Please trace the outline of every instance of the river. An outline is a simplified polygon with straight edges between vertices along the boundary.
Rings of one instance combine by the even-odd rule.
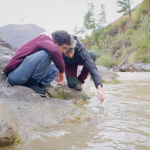
[[[106,98],[104,103],[95,107],[94,102],[98,97],[93,97],[89,102],[82,107],[90,112],[90,118],[86,120],[74,122],[62,127],[57,128],[51,131],[40,132],[32,131],[31,136],[25,143],[14,146],[9,148],[5,148],[5,150],[146,150],[150,149],[150,73],[117,73],[121,76],[118,79],[122,82],[118,84],[104,84],[103,90]],[[92,84],[91,90],[96,93],[96,91]]]

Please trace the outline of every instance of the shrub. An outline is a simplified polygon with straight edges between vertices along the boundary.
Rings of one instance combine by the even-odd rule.
[[[140,54],[147,53],[149,50],[150,52],[150,44],[148,40],[145,40],[144,42],[139,45],[139,47],[138,51]]]
[[[134,21],[131,26],[132,29],[137,30],[141,25],[140,26],[140,21],[138,20],[136,21]]]
[[[97,53],[97,57],[100,57],[101,55],[101,51],[99,47],[95,44],[96,45],[93,45],[90,49],[96,52]]]
[[[105,67],[109,68],[114,66],[114,60],[112,60],[112,58],[108,55],[106,55],[108,54],[104,55],[97,59],[96,62],[97,65],[105,66]]]
[[[97,29],[93,34],[92,37],[94,42],[97,43],[98,43],[98,37],[103,33],[104,29],[105,28],[101,28]]]
[[[121,57],[123,53],[123,49],[121,48],[122,49],[118,49],[115,54],[114,57],[115,59],[119,59]]]
[[[109,35],[113,37],[117,34],[117,28],[111,24],[106,28],[104,30],[105,38],[108,34]]]
[[[128,35],[132,35],[134,31],[133,29],[129,29],[127,30],[126,30],[125,34]]]
[[[121,48],[121,41],[115,41],[111,44],[112,46],[110,48],[113,55],[114,55],[117,50]]]
[[[137,56],[137,59],[141,61],[146,64],[146,63],[150,63],[150,55],[149,55],[145,53],[146,54],[141,54]]]

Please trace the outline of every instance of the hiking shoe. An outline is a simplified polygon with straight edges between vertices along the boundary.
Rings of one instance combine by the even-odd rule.
[[[42,97],[46,97],[47,95],[47,93],[42,89],[37,85],[39,84],[34,84],[36,85],[25,86],[32,89],[33,90]]]
[[[81,91],[82,91],[83,87],[82,88],[82,83],[79,81],[75,88],[76,90]]]
[[[51,84],[47,85],[44,85],[40,83],[38,83],[38,86],[43,89],[43,88],[50,87],[51,87]]]

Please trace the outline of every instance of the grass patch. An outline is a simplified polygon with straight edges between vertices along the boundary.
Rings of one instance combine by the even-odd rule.
[[[24,142],[21,143],[21,139],[18,134],[16,130],[15,133],[14,140],[12,146],[17,146],[15,145],[21,144]]]
[[[86,101],[87,99],[87,95],[83,92],[82,91],[81,97],[83,101]]]

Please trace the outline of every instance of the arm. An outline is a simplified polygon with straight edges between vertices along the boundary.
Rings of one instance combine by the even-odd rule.
[[[55,80],[58,81],[57,85],[61,85],[64,82],[65,78],[65,73],[64,75],[65,70],[65,66],[63,58],[61,53],[57,45],[54,44],[49,37],[45,36],[46,39],[43,40],[39,42],[39,49],[44,49],[48,52],[50,57],[54,63],[55,65],[59,70],[59,72]]]
[[[99,75],[97,71],[96,65],[95,64],[93,60],[89,54],[87,50],[84,45],[85,44],[82,44],[79,40],[78,45],[78,49],[79,53],[81,56],[83,60],[82,60],[84,64],[84,65],[88,70],[90,73],[95,84],[95,86],[98,90],[98,94],[100,99],[101,99],[101,105],[104,101],[105,97],[102,90],[102,86],[103,86]]]
[[[64,73],[65,71],[65,66],[63,58],[61,53],[57,45],[53,43],[51,39],[47,36],[45,34],[45,39],[40,40],[39,43],[39,49],[43,49],[47,51],[48,52],[50,57],[54,63],[57,68],[58,68],[60,73]]]
[[[79,41],[77,41],[78,52],[81,57],[82,60],[80,61],[82,61],[84,65],[90,73],[93,80],[95,84],[96,89],[98,85],[102,85],[100,86],[103,87],[100,77],[97,71],[97,68],[93,60],[85,47],[84,44]]]
[[[101,105],[104,101],[105,97],[103,93],[102,89],[100,85],[97,86],[97,87],[100,100],[101,100],[101,104],[100,102]]]

